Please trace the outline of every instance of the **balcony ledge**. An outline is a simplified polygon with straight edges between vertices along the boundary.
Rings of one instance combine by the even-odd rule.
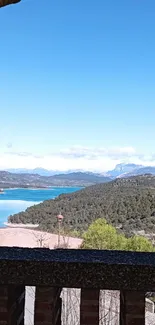
[[[0,284],[20,284],[28,286],[39,285],[58,287],[83,288],[118,290],[151,291],[155,291],[155,253],[126,252],[122,251],[110,251],[88,250],[76,250],[72,249],[62,250],[51,250],[38,248],[34,249],[14,247],[13,248],[5,247],[0,247]]]

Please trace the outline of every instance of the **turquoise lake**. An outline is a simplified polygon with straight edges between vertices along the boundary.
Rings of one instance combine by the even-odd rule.
[[[10,189],[4,190],[4,194],[0,194],[0,227],[4,227],[4,222],[6,222],[9,215],[10,215],[26,210],[26,208],[39,203],[45,200],[52,199],[53,199],[63,193],[71,193],[80,190],[80,188],[74,187],[69,188],[67,187],[64,188],[62,187],[57,188],[53,187],[54,188],[42,189]]]

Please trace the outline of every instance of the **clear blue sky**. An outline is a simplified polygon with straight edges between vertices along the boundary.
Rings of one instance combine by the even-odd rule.
[[[155,0],[148,0],[95,0],[21,0],[20,4],[0,9],[0,46],[1,52],[0,59],[0,104],[1,112],[0,119],[1,149],[8,143],[12,143],[12,150],[34,152],[42,154],[47,153],[53,148],[70,147],[76,145],[96,147],[122,147],[131,146],[142,152],[155,152],[154,144],[155,134]]]

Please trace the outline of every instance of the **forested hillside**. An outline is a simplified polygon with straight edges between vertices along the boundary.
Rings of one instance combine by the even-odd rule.
[[[155,230],[155,176],[147,175],[144,176],[140,176],[122,179],[118,179],[113,182],[91,186],[71,194],[64,194],[53,200],[45,201],[39,205],[28,208],[26,212],[22,212],[9,218],[9,222],[20,223],[18,222],[27,223],[39,223],[41,229],[49,231],[56,231],[57,225],[57,214],[62,213],[64,216],[64,226],[69,229],[83,230],[87,229],[91,222],[98,218],[104,217],[111,224],[122,229],[126,233],[132,232],[134,230],[141,230],[143,229],[151,232]]]

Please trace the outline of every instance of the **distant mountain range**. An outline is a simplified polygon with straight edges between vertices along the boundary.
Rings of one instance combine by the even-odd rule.
[[[52,176],[42,176],[38,174],[22,173],[11,173],[7,171],[0,171],[0,188],[21,188],[19,187],[26,188],[46,188],[52,186],[70,186],[70,187],[74,186],[79,187],[83,186],[87,186],[99,183],[103,183],[111,181],[111,178],[106,176],[102,176],[97,174],[91,173],[87,173],[77,172],[66,174],[60,174]]]
[[[117,165],[116,165],[115,169],[108,172],[105,174],[109,177],[116,178],[121,178],[134,176],[141,175],[150,174],[155,175],[155,167],[148,166],[146,167],[141,165],[131,164],[119,164]]]
[[[148,167],[145,167],[137,168],[130,172],[122,174],[118,177],[122,177],[120,178],[124,177],[128,177],[133,176],[144,175],[148,174],[155,175],[155,167],[151,167],[152,166]]]
[[[155,167],[150,167],[152,166],[145,167],[141,165],[131,164],[118,164],[114,169],[102,174],[103,173],[96,173],[80,171],[66,171],[65,173],[61,171],[57,171],[47,170],[42,168],[38,168],[30,170],[26,169],[10,169],[6,171],[0,171],[0,188],[15,187],[32,187],[36,188],[38,187],[61,186],[87,186],[95,184],[108,182],[117,178],[125,178],[133,176],[149,174],[155,175]]]
[[[15,169],[8,169],[5,171],[11,172],[9,173],[22,174],[37,174],[43,176],[52,176],[56,175],[65,174],[76,173],[81,172],[85,173],[85,171],[81,170],[69,170],[65,171],[57,170],[49,170],[39,167],[38,167],[34,169],[19,168]],[[97,174],[95,173],[91,173],[86,171],[87,174]]]
[[[11,173],[22,174],[37,174],[43,176],[44,176],[65,175],[79,173],[90,175],[95,175],[103,177],[104,176],[109,177],[113,179],[119,177],[124,177],[124,175],[135,176],[135,175],[139,175],[141,172],[145,174],[146,173],[150,173],[155,174],[155,167],[147,166],[149,167],[144,167],[143,165],[139,165],[131,163],[125,164],[126,163],[122,163],[117,165],[116,166],[113,170],[108,171],[104,173],[99,173],[80,170],[69,170],[65,172],[64,171],[56,170],[48,170],[43,168],[27,169],[22,168],[16,169],[7,169],[7,171]]]
[[[52,176],[56,174],[61,173],[60,171],[56,171],[55,169],[55,171],[49,170],[42,168],[28,169],[22,168],[18,168],[16,169],[7,169],[8,172],[18,174],[37,174],[43,176]]]
[[[121,176],[121,175],[123,176],[125,174],[131,173],[135,170],[139,170],[137,169],[144,167],[141,165],[137,165],[132,163],[128,164],[125,164],[121,163],[123,164],[118,164],[114,169],[107,172],[106,175],[110,177],[116,178]]]

